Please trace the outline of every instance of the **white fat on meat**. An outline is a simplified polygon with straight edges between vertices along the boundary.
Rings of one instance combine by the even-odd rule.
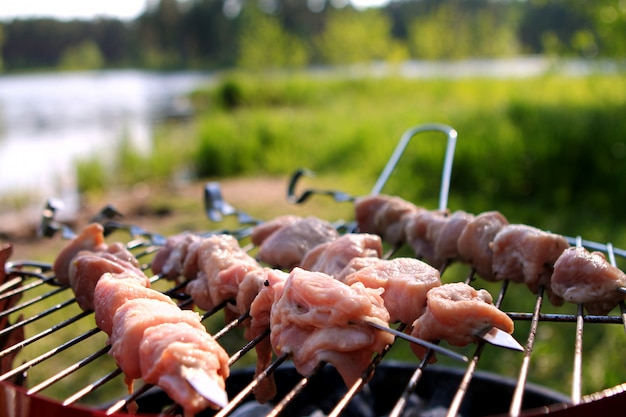
[[[112,331],[109,338],[111,346],[110,353],[125,375],[125,381],[130,389],[134,380],[142,377],[140,366],[140,358],[139,347],[146,329],[164,323],[186,323],[201,330],[205,329],[198,313],[188,310],[181,310],[178,306],[156,299],[140,298],[128,300],[117,309],[113,317]]]
[[[52,268],[55,274],[55,278],[60,284],[65,285],[69,284],[69,267],[75,255],[84,250],[93,251],[99,251],[106,250],[107,246],[105,242],[103,226],[97,223],[92,223],[83,228],[80,234],[72,239],[60,252],[55,259]]]
[[[371,257],[380,258],[382,255],[382,242],[380,236],[374,234],[360,233],[345,234],[330,242],[321,244],[308,251],[302,260],[300,268],[311,271],[323,272],[329,275],[334,275],[342,271],[349,262],[355,258]]]
[[[182,275],[186,278],[190,279],[194,279],[198,273],[197,260],[189,261],[195,254],[196,245],[202,241],[204,237],[188,232],[184,232],[179,234],[170,236],[166,240],[165,244],[155,255],[151,263],[153,273],[158,274],[162,274],[166,279],[173,280]]]
[[[534,227],[520,224],[510,224],[502,227],[495,237],[491,246],[493,253],[493,269],[494,279],[503,280],[507,279],[516,282],[526,283],[533,293],[537,293],[541,285],[547,291],[550,299],[554,305],[562,305],[563,300],[553,294],[550,287],[550,281],[554,265],[565,249],[570,246],[566,238],[560,235],[544,231]]]
[[[309,216],[277,229],[263,240],[256,255],[256,259],[272,267],[288,270],[296,266],[300,265],[303,258],[307,252],[316,246],[333,240],[340,236],[331,223],[313,216]]]
[[[139,348],[139,356],[141,372],[145,383],[156,385],[162,388],[170,398],[183,407],[185,416],[193,416],[207,408],[218,408],[217,406],[196,392],[184,377],[187,368],[200,371],[209,376],[221,389],[225,389],[225,379],[230,375],[228,355],[215,339],[204,330],[190,325],[184,322],[173,322],[160,324],[147,328],[144,333]]]
[[[464,346],[477,340],[475,333],[487,327],[495,327],[511,335],[514,329],[514,323],[508,315],[493,305],[493,299],[488,291],[481,289],[476,289],[464,283],[450,283],[431,289],[427,294],[427,306],[425,312],[414,321],[411,335],[424,340],[432,342],[443,340],[454,346]],[[411,344],[411,348],[418,358],[422,358],[426,355],[427,348],[417,344]]]
[[[598,251],[591,252],[584,247],[572,247],[564,251],[555,263],[551,281],[552,291],[566,301],[578,304],[583,304],[589,314],[604,315],[609,312],[622,301],[626,300],[626,295],[617,289],[626,287],[626,274],[615,266],[608,262],[604,254]]]
[[[348,387],[351,386],[366,370],[375,353],[379,353],[394,340],[394,336],[386,332],[368,326],[364,321],[371,321],[388,327],[389,314],[380,295],[383,290],[367,288],[360,283],[349,286],[324,273],[307,271],[294,267],[285,283],[281,296],[277,299],[272,307],[270,321],[271,330],[270,337],[273,348],[277,355],[288,354],[293,361],[297,371],[304,376],[309,376],[320,362],[326,362],[334,365]]]
[[[406,242],[406,224],[410,216],[417,211],[425,210],[397,196],[381,195],[373,195],[371,196],[360,197],[355,200],[355,217],[360,233],[372,233],[381,236],[384,241],[392,245],[398,245]]]
[[[186,293],[190,295],[198,307],[206,311],[211,310],[225,301],[234,300],[237,296],[239,285],[247,273],[255,269],[261,268],[260,264],[243,249],[239,245],[238,241],[232,235],[220,234],[204,239],[196,249],[199,271],[197,278],[189,282],[186,287]]]
[[[336,278],[349,285],[359,282],[368,288],[380,288],[385,289],[381,296],[390,316],[390,323],[398,322],[410,324],[421,315],[426,307],[426,295],[428,291],[437,286],[441,285],[440,275],[439,271],[426,263],[416,259],[401,257],[387,260],[373,258],[364,262],[360,259],[354,259]]]
[[[507,219],[500,213],[496,211],[488,211],[475,216],[473,220],[468,223],[458,238],[457,247],[462,262],[470,264],[477,274],[488,281],[494,281],[495,279],[493,272],[493,251],[491,248],[491,244],[496,235],[504,225],[509,224]]]

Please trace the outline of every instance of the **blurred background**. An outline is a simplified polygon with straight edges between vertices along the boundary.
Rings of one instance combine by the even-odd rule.
[[[423,123],[444,123],[458,131],[448,208],[476,213],[498,209],[513,223],[523,223],[564,234],[626,247],[626,10],[626,0],[525,0],[164,0],[74,1],[22,0],[0,5],[0,239],[18,242],[17,251],[35,259],[53,259],[59,246],[45,252],[26,244],[36,240],[36,226],[45,202],[52,197],[64,203],[61,219],[69,222],[82,210],[109,202],[111,198],[144,204],[136,210],[150,230],[164,234],[212,227],[202,209],[202,182],[240,179],[256,185],[260,177],[283,188],[292,172],[306,167],[317,175],[304,180],[308,186],[362,195],[369,193],[404,132]],[[398,195],[426,208],[436,208],[446,143],[441,134],[430,133],[414,138],[382,192]],[[623,382],[622,327],[608,333],[589,331],[584,335],[598,347],[586,346],[591,356],[584,371],[585,393]],[[561,390],[571,367],[571,337],[545,331],[539,355],[546,358],[532,370],[534,380]],[[297,207],[285,208],[283,197],[259,189],[226,196],[255,217],[265,219]],[[315,198],[314,213],[330,220],[352,215],[350,206]],[[528,311],[535,299],[529,292],[527,297],[506,309]],[[507,361],[500,360],[500,373],[507,373]]]

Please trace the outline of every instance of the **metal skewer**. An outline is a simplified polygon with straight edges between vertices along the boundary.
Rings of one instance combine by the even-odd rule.
[[[412,336],[389,327],[384,326],[378,323],[367,320],[364,320],[364,323],[379,330],[385,331],[410,342],[418,344],[437,352],[445,355],[451,358],[465,362],[468,362],[468,358],[465,356],[440,346]]]
[[[181,371],[182,376],[192,387],[195,391],[203,397],[221,408],[225,407],[229,402],[227,394],[224,388],[223,388],[213,379],[206,373],[200,369],[182,366]]]

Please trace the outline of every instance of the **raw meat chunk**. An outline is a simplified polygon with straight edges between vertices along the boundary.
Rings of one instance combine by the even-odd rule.
[[[52,268],[55,274],[57,281],[61,284],[69,284],[69,266],[72,260],[77,253],[84,250],[96,251],[105,250],[107,247],[104,237],[104,230],[103,226],[97,223],[92,223],[85,227],[80,234],[71,240],[56,257]]]
[[[384,195],[373,195],[355,199],[355,217],[360,233],[372,233],[381,236],[384,241],[392,245],[398,245],[406,241],[406,224],[410,215],[418,211],[425,210],[399,197]]]
[[[272,306],[270,321],[271,331],[270,336],[272,345],[277,355],[289,354],[300,374],[308,376],[321,361],[333,364],[347,385],[351,386],[363,373],[370,363],[374,354],[382,352],[384,348],[394,340],[394,336],[386,332],[369,327],[364,321],[369,321],[388,326],[389,316],[380,295],[383,290],[366,288],[360,283],[349,286],[324,273],[307,271],[294,267],[287,280],[281,295]]]
[[[332,241],[321,244],[308,251],[302,260],[300,267],[305,270],[323,272],[329,275],[334,275],[340,272],[348,263],[351,259],[359,257],[375,257],[380,258],[382,255],[382,242],[380,237],[374,234],[358,233],[346,234]]]
[[[514,328],[514,324],[510,317],[493,305],[493,300],[490,294],[485,290],[477,290],[469,285],[462,283],[453,283],[439,286],[430,290],[427,294],[427,306],[424,314],[414,321],[411,335],[424,340],[434,342],[440,340],[445,340],[450,344],[456,346],[463,346],[476,341],[475,332],[488,327],[495,327],[511,334]],[[411,349],[419,358],[423,358],[427,349],[419,344],[411,344]]]
[[[500,213],[496,211],[492,211],[479,214],[465,227],[458,240],[458,250],[462,261],[471,265],[479,276],[489,281],[494,281],[495,279],[493,272],[493,252],[491,248],[491,244],[496,235],[502,227],[508,224],[507,219]]]
[[[618,268],[610,264],[603,253],[597,251],[591,252],[582,247],[572,247],[565,250],[555,263],[551,281],[552,291],[566,301],[578,304],[583,304],[589,314],[604,315],[610,311],[620,302],[626,300],[626,295],[617,288],[626,287],[626,274]]]
[[[390,322],[401,322],[409,325],[422,314],[426,306],[426,295],[429,290],[442,284],[439,271],[422,261],[412,258],[396,258],[389,260],[380,259],[343,277],[343,273],[338,277],[349,286],[360,281],[365,287],[375,289],[380,288],[385,289],[381,296],[390,316]],[[350,270],[357,269],[351,263],[346,267]]]

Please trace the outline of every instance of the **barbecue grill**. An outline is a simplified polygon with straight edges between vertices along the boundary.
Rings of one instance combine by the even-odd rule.
[[[585,315],[580,305],[574,313],[551,312],[540,290],[528,311],[506,311],[516,324],[515,336],[524,344],[524,352],[512,352],[479,343],[465,349],[470,359],[466,365],[441,357],[436,364],[428,364],[429,354],[422,361],[394,359],[394,349],[406,349],[408,342],[399,339],[382,354],[376,356],[355,386],[346,387],[332,366],[321,364],[313,374],[305,377],[298,374],[287,358],[279,357],[255,380],[253,368],[255,341],[245,342],[238,326],[245,316],[224,325],[222,306],[202,314],[207,328],[231,354],[231,375],[226,382],[230,403],[220,411],[208,410],[200,414],[210,416],[404,416],[533,416],[537,415],[578,416],[609,412],[626,406],[626,377],[619,383],[598,392],[583,395],[583,336],[588,326],[599,326],[609,332],[626,328],[626,308],[622,302],[618,311],[605,316]],[[176,415],[182,411],[158,387],[139,384],[131,394],[127,392],[121,372],[107,353],[106,335],[95,326],[92,313],[83,311],[77,306],[71,289],[56,283],[50,264],[31,260],[5,260],[6,278],[0,284],[0,361],[0,414],[10,416],[88,416],[136,414],[141,415]],[[557,389],[532,383],[532,363],[542,360],[533,351],[548,342],[537,337],[546,324],[572,327],[573,361],[570,375],[563,375],[563,386]],[[118,221],[116,209],[106,206],[98,217],[107,235],[118,240],[124,239],[145,270],[149,270],[151,257],[164,242],[165,237]],[[442,174],[439,209],[446,208],[457,133],[452,127],[436,124],[428,124],[406,130],[371,193],[379,194],[410,140],[423,131],[443,132],[448,141]],[[208,183],[204,191],[207,216],[217,223],[234,214],[240,227],[215,229],[204,233],[232,233],[248,249],[255,250],[246,240],[256,220],[227,203],[222,197],[218,183]],[[327,195],[340,202],[352,201],[345,192],[309,189],[296,194],[300,179],[308,172],[299,170],[289,181],[287,199],[295,204],[302,204],[314,195]],[[40,231],[45,237],[61,233],[65,238],[73,237],[71,229],[55,221],[56,205],[52,201],[44,209]],[[258,404],[251,393],[259,379],[274,373],[279,393],[273,403]],[[183,290],[185,283],[167,281],[158,276],[151,276],[152,286],[178,300],[181,306],[192,305]],[[626,258],[626,251],[579,237],[568,237],[571,243],[604,252],[613,264],[617,258]],[[511,376],[481,369],[485,357],[498,355],[511,364]],[[505,299],[528,288],[503,282],[496,289],[496,306],[502,306]],[[346,221],[336,226],[346,232],[355,230],[353,223]],[[466,281],[477,286],[485,286],[468,271]],[[5,247],[4,258],[10,253]]]

